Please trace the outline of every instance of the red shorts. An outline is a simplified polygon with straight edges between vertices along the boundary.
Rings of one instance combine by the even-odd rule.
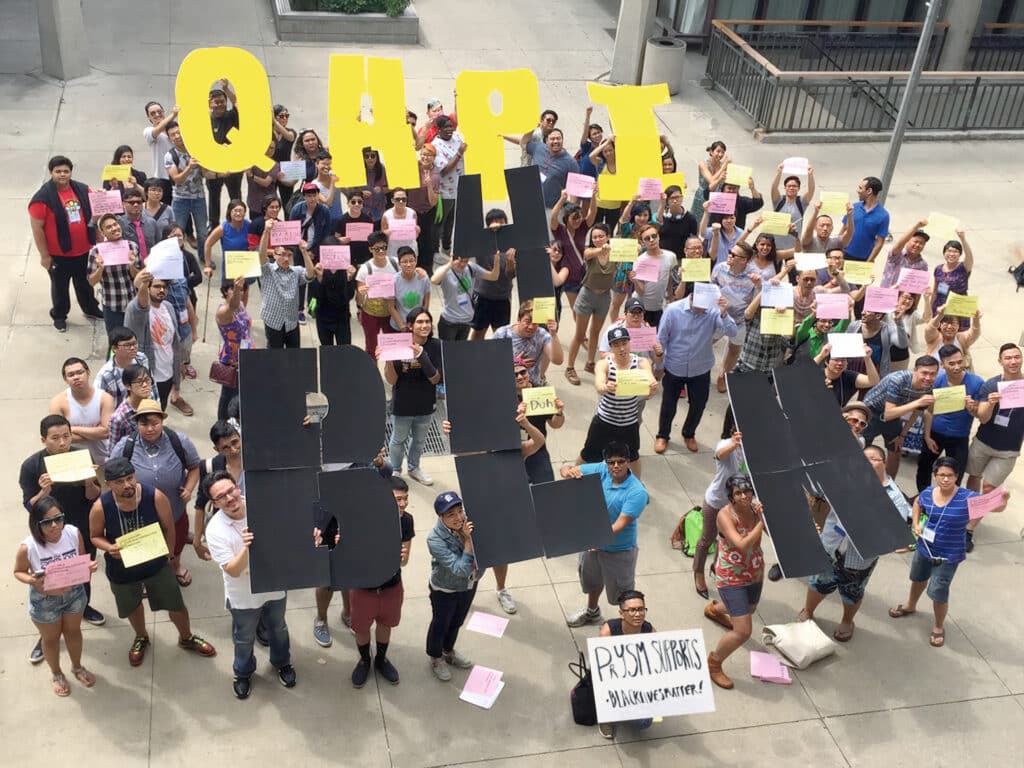
[[[382,590],[362,589],[353,589],[349,591],[351,608],[351,624],[354,631],[361,634],[369,632],[373,622],[386,627],[397,627],[400,621],[404,594],[403,584],[400,582],[393,586]]]

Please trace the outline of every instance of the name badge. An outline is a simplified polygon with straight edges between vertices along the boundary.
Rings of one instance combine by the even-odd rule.
[[[1009,415],[1000,415],[1002,414],[994,416],[994,421],[995,425],[1004,428],[1008,427],[1010,422]]]
[[[922,531],[921,538],[928,543],[933,543],[935,538],[935,530],[926,528]]]
[[[460,294],[457,298],[457,302],[458,306],[465,307],[471,306],[471,302],[470,297],[466,294]]]
[[[189,317],[188,310],[184,308],[179,314],[179,318],[180,324],[184,325],[189,323]]]

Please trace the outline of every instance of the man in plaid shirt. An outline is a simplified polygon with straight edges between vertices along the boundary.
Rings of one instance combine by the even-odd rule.
[[[149,361],[145,354],[139,351],[139,345],[135,332],[124,326],[112,330],[109,335],[111,356],[99,370],[94,381],[94,386],[110,394],[114,399],[116,409],[126,397],[128,393],[122,379],[123,370],[132,364],[137,364],[149,369]]]
[[[872,417],[861,436],[869,445],[875,437],[881,435],[889,452],[885,468],[892,477],[896,476],[900,462],[900,451],[903,439],[916,420],[914,412],[929,409],[934,403],[932,387],[939,370],[939,361],[931,355],[925,355],[915,359],[913,371],[895,371],[884,376],[879,383],[868,392],[863,400],[872,412]],[[902,419],[909,416],[905,424]]]
[[[259,256],[262,277],[261,288],[262,302],[260,315],[264,324],[268,348],[297,348],[301,346],[298,326],[299,310],[299,291],[308,282],[315,278],[315,270],[311,255],[304,240],[298,246],[305,263],[305,271],[292,269],[293,251],[291,246],[275,246],[274,251],[274,262],[270,262],[268,247],[275,222],[268,219],[260,245]]]
[[[87,279],[90,286],[101,285],[103,317],[108,335],[114,328],[123,326],[126,307],[135,294],[133,280],[140,267],[138,247],[133,242],[123,239],[122,227],[114,214],[105,214],[99,219],[98,228],[104,238],[104,243],[93,247],[88,254],[87,269]],[[113,249],[122,243],[128,248],[129,264],[106,265],[100,249]]]

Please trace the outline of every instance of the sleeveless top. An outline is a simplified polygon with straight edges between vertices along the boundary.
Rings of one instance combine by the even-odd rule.
[[[250,223],[248,219],[244,219],[240,230],[234,228],[228,220],[223,221],[221,224],[223,232],[221,242],[222,251],[245,251],[249,249],[248,239],[248,235]]]
[[[585,272],[582,283],[589,290],[605,294],[612,286],[615,280],[619,264],[609,259],[608,263],[603,265],[599,262],[599,257],[594,257],[585,263]]]
[[[764,564],[762,551],[759,544],[746,551],[737,548],[730,544],[720,532],[717,539],[719,553],[715,564],[716,586],[746,586],[763,580]],[[751,529],[745,528],[730,505],[730,511],[738,533],[742,537],[747,535]]]
[[[634,425],[638,422],[641,398],[636,396],[622,397],[609,393],[604,393],[599,400],[596,413],[601,420],[608,424],[622,427]],[[613,357],[608,357],[608,381],[615,382],[617,370]],[[637,354],[631,352],[629,370],[635,370],[639,368],[639,358]]]
[[[155,503],[155,487],[140,484],[141,496],[136,510],[124,512],[117,508],[112,492],[106,491],[100,496],[104,517],[104,537],[113,543],[123,534],[139,529],[159,521]],[[125,567],[120,559],[112,557],[109,553],[104,553],[107,577],[112,582],[118,584],[128,584],[138,582],[159,572],[167,563],[167,558],[160,558],[128,568]]]
[[[252,319],[247,312],[245,305],[240,304],[229,323],[224,325],[217,324],[222,338],[222,344],[219,354],[219,360],[222,364],[236,366],[238,365],[239,349],[253,349],[253,340],[251,334]]]
[[[610,632],[612,636],[620,636],[624,634],[622,627],[623,620],[620,618],[615,619],[609,619],[606,623],[608,624]],[[641,634],[650,633],[654,632],[652,623],[645,620],[642,625],[640,631]]]
[[[26,546],[30,569],[33,574],[42,574],[51,562],[73,558],[79,556],[79,528],[66,522],[63,529],[61,537],[57,542],[41,544],[31,535],[25,538],[22,543]]]
[[[100,388],[95,387],[91,400],[84,405],[78,402],[74,397],[69,386],[66,391],[69,408],[68,420],[72,427],[77,426],[92,427],[100,425],[101,415],[101,403],[103,392]],[[94,463],[101,464],[107,459],[107,445],[105,440],[86,440],[77,443],[88,449]]]

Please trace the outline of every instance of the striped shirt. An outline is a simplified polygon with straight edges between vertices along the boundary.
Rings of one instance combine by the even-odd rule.
[[[956,564],[966,559],[966,528],[969,521],[968,499],[979,494],[965,488],[957,488],[955,493],[947,504],[940,506],[934,503],[934,486],[930,486],[919,494],[917,502],[922,512],[929,517],[924,527],[924,532],[917,545],[926,557],[944,558],[951,564]],[[930,542],[925,539],[925,535],[931,537],[933,533],[935,538]]]
[[[608,424],[622,427],[638,423],[641,398],[637,396],[620,397],[610,393],[604,393],[599,400],[596,413],[601,420]],[[613,358],[607,358],[608,367],[607,381],[616,382],[616,366]],[[631,353],[629,369],[634,370],[639,368],[639,355]]]

